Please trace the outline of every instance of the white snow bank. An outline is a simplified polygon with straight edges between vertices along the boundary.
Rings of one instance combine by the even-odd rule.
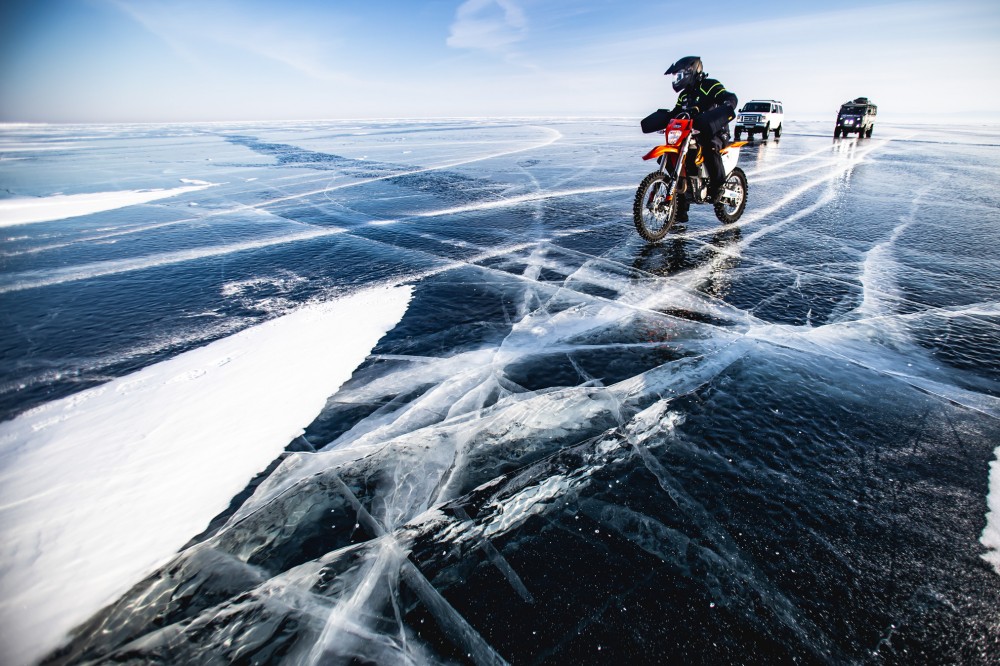
[[[13,665],[35,662],[60,644],[69,631],[165,562],[216,515],[307,426],[383,335],[400,320],[411,298],[411,287],[375,288],[329,303],[304,308],[103,385],[36,408],[0,426],[0,663]]]
[[[111,210],[148,202],[204,189],[214,184],[203,181],[196,181],[185,179],[186,186],[168,189],[129,190],[43,197],[20,197],[0,199],[0,227],[57,220]]]
[[[84,145],[77,142],[43,143],[21,142],[23,143],[0,143],[0,152],[28,152],[61,151],[75,149]]]
[[[979,541],[989,550],[981,557],[991,564],[996,572],[1000,575],[1000,446],[995,451],[995,460],[990,463],[989,490],[987,497],[988,512],[986,516],[986,524]]]

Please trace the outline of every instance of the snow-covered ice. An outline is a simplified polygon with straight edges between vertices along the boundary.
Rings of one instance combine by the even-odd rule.
[[[377,342],[403,315],[411,294],[410,286],[366,290],[331,302],[314,304],[102,385],[44,405],[0,425],[0,559],[4,564],[0,588],[0,629],[5,664],[31,662],[55,646],[67,632],[167,560],[216,515],[306,427]]]

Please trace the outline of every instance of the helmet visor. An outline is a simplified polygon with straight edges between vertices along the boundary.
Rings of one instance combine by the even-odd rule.
[[[678,92],[685,87],[689,76],[689,71],[685,69],[682,69],[675,74],[672,83],[672,87],[675,92]]]

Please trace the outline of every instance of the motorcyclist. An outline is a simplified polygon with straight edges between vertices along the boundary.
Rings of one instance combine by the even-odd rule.
[[[674,75],[672,83],[673,91],[680,93],[673,110],[660,109],[642,120],[641,127],[644,134],[664,130],[670,120],[685,112],[689,113],[693,121],[693,128],[699,131],[695,139],[701,147],[704,161],[709,178],[708,195],[710,201],[717,202],[724,183],[725,175],[720,150],[730,142],[728,123],[734,118],[738,102],[736,95],[726,90],[718,80],[706,77],[700,57],[688,56],[678,60],[669,67],[664,75]],[[677,221],[687,221],[688,201],[681,197],[678,208]]]

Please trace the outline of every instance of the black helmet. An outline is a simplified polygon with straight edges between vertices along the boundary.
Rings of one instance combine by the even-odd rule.
[[[665,74],[675,74],[672,85],[674,91],[679,92],[695,84],[703,76],[703,66],[700,58],[696,56],[687,56],[672,64]]]

